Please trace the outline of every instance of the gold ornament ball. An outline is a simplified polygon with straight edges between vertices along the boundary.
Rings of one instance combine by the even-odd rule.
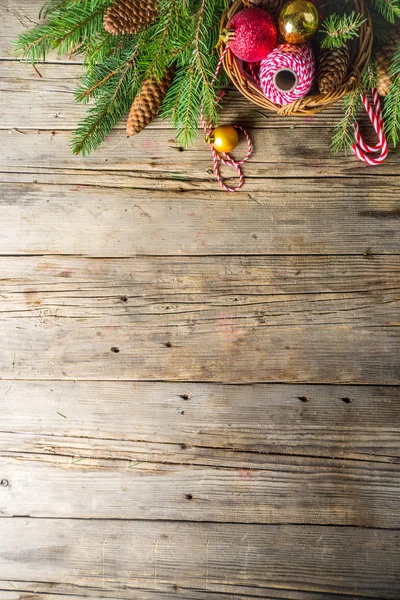
[[[317,32],[319,23],[319,16],[318,11],[314,4],[307,0],[289,0],[283,7],[280,13],[278,25],[281,35],[287,43],[294,44],[298,44],[302,43],[311,38]]]
[[[229,125],[223,125],[225,126],[220,126],[214,129],[210,137],[206,138],[206,142],[211,144],[217,152],[226,153],[230,152],[238,145],[239,139],[237,131],[233,126]]]

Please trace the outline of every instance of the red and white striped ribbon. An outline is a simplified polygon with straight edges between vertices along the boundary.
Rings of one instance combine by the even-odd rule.
[[[354,134],[355,142],[352,147],[353,153],[361,160],[367,164],[372,165],[377,165],[383,162],[386,158],[388,154],[388,146],[384,131],[384,125],[380,99],[376,88],[372,89],[373,108],[368,100],[365,92],[361,93],[362,102],[376,133],[378,138],[378,143],[373,146],[366,144],[363,139],[360,132],[359,124],[355,121],[354,130]],[[374,158],[368,154],[380,152],[380,156]]]
[[[225,191],[234,192],[240,190],[244,182],[244,177],[240,166],[247,161],[251,157],[253,150],[252,142],[249,135],[243,127],[235,125],[233,127],[243,133],[247,139],[248,149],[246,156],[241,160],[234,160],[229,154],[223,153],[218,153],[210,143],[210,148],[213,158],[213,167],[214,173],[220,185]],[[230,187],[225,184],[219,170],[219,163],[235,168],[239,179],[238,185],[234,187]],[[211,121],[207,123],[203,114],[203,105],[201,108],[201,120],[205,133],[206,138],[210,137],[215,127]],[[226,54],[228,50],[228,46],[226,46],[218,62],[214,76],[210,83],[210,87],[213,86],[218,75]],[[225,93],[221,91],[216,102],[218,103]]]

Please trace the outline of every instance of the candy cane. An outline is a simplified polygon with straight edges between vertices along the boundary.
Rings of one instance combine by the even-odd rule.
[[[241,131],[245,136],[247,140],[248,148],[247,154],[243,159],[238,161],[234,159],[226,153],[218,153],[210,143],[210,148],[213,158],[213,167],[214,173],[220,185],[225,191],[234,192],[240,190],[243,185],[244,181],[241,165],[247,161],[251,157],[253,150],[251,139],[249,135],[244,128],[234,125],[234,128]],[[235,168],[239,179],[238,185],[234,187],[229,187],[224,183],[219,170],[219,163]],[[213,122],[206,123],[203,113],[203,106],[201,106],[201,122],[205,132],[206,138],[212,135],[214,127]],[[228,46],[226,46],[218,62],[214,76],[210,83],[210,87],[212,87],[218,75],[224,59],[228,50]],[[218,103],[225,93],[221,91],[216,101]]]
[[[384,132],[384,125],[383,118],[379,96],[375,87],[372,91],[372,96],[374,107],[373,109],[365,93],[361,93],[361,100],[377,135],[378,141],[377,145],[371,146],[365,143],[361,135],[357,121],[354,126],[354,134],[355,142],[352,147],[354,154],[362,161],[370,165],[377,165],[381,163],[386,159],[388,152],[388,146]],[[368,156],[369,153],[381,152],[380,156],[375,158]]]

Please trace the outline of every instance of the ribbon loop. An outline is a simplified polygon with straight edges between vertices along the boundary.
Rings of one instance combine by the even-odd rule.
[[[244,181],[244,177],[240,166],[245,163],[251,156],[253,151],[252,143],[249,135],[243,127],[237,125],[233,125],[234,128],[242,132],[247,139],[248,149],[246,156],[242,159],[237,161],[227,154],[223,153],[218,153],[213,146],[209,144],[213,159],[213,167],[214,173],[220,185],[225,191],[234,192],[239,191],[243,185]],[[225,184],[220,173],[219,167],[219,163],[232,167],[236,170],[239,181],[238,185],[234,187],[230,187]],[[201,106],[201,120],[205,133],[205,137],[208,138],[212,133],[214,129],[214,126],[212,122],[206,123],[203,113],[203,106]],[[228,50],[228,46],[226,46],[218,62],[214,76],[209,85],[213,86],[218,75],[224,59]],[[224,94],[221,90],[216,102],[218,103]]]

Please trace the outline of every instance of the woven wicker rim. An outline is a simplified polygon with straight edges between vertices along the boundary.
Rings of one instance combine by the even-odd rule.
[[[310,95],[285,106],[275,104],[266,98],[260,88],[244,74],[232,52],[228,49],[223,62],[225,70],[236,88],[249,100],[259,106],[276,112],[282,115],[302,116],[316,113],[326,108],[356,88],[360,82],[361,76],[371,54],[373,38],[371,17],[364,0],[353,0],[355,12],[363,15],[366,20],[360,27],[359,36],[354,45],[350,68],[345,80],[337,89],[325,95],[317,94]],[[246,0],[236,0],[233,4],[223,15],[220,26],[221,34],[235,14],[247,5]],[[220,47],[221,56],[225,48],[225,44],[221,42]]]

